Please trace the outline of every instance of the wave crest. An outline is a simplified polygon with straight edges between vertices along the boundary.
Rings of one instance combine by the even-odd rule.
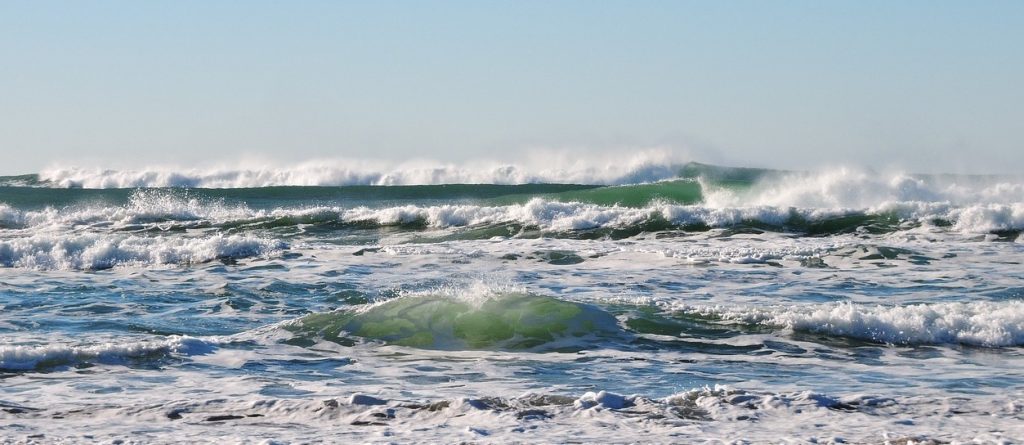
[[[392,165],[382,162],[358,160],[326,160],[301,163],[288,166],[259,166],[243,169],[233,168],[185,169],[168,167],[127,170],[72,168],[50,168],[39,173],[39,181],[58,187],[96,188],[174,187],[207,188],[246,188],[280,186],[412,185],[461,184],[521,184],[544,183],[589,184],[631,184],[656,181],[678,177],[684,163],[667,151],[653,150],[640,152],[630,156],[615,155],[597,156],[591,155],[574,157],[563,155],[539,157],[515,164],[481,161],[459,164],[419,161]]]
[[[68,365],[85,362],[120,363],[133,359],[159,355],[176,354],[192,355],[208,352],[214,348],[214,344],[197,338],[184,336],[173,336],[165,340],[128,342],[114,342],[81,346],[50,345],[40,346],[0,346],[0,370],[11,370],[22,371]]]
[[[59,235],[40,234],[27,237],[0,241],[0,265],[7,267],[16,267],[49,270],[94,270],[136,265],[182,265],[202,263],[220,259],[238,259],[268,254],[287,247],[283,242],[244,235],[217,235],[193,238],[169,237],[149,237],[99,234]]]
[[[764,325],[890,344],[908,345],[929,344],[961,344],[986,347],[1024,346],[1024,301],[1006,302],[979,302],[916,304],[901,306],[882,306],[842,303],[809,307],[738,308],[714,307],[686,308],[681,312],[733,322]]]

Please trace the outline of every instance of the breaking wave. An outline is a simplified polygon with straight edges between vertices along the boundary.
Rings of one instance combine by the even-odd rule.
[[[269,254],[287,247],[283,242],[245,235],[225,235],[219,234],[203,237],[153,237],[126,235],[89,233],[85,234],[56,235],[42,234],[0,241],[0,266],[52,270],[90,270],[107,269],[120,266],[183,265],[202,263],[217,260],[232,260]]]
[[[623,237],[642,232],[674,229],[697,230],[743,226],[764,230],[822,235],[863,231],[883,233],[916,228],[972,234],[998,233],[1012,240],[1024,227],[1024,203],[974,205],[959,207],[946,203],[907,202],[887,203],[869,209],[810,208],[762,205],[757,206],[717,207],[700,204],[679,204],[667,201],[655,201],[639,207],[609,205],[535,197],[524,202],[505,205],[458,203],[433,205],[411,204],[381,207],[361,205],[340,207],[336,205],[255,209],[243,204],[226,204],[221,201],[178,197],[168,193],[138,191],[126,205],[94,205],[22,210],[0,202],[0,229],[27,230],[29,235],[70,230],[82,230],[105,233],[112,231],[150,231],[157,233],[197,228],[248,230],[306,226],[362,228],[399,227],[412,230],[493,227],[506,227],[505,236],[526,228],[558,233],[604,230],[622,231]]]
[[[177,354],[191,355],[209,352],[216,346],[212,343],[193,337],[173,336],[163,340],[138,341],[130,342],[112,342],[90,345],[75,346],[61,345],[19,346],[0,346],[0,371],[22,371],[49,368],[87,363],[102,363],[119,364],[129,362],[133,360]]]
[[[280,167],[201,169],[158,168],[134,170],[116,170],[69,168],[58,168],[42,171],[37,178],[41,184],[58,187],[101,188],[166,187],[219,188],[245,188],[279,186],[415,185],[450,184],[518,184],[541,183],[590,184],[630,184],[676,178],[683,163],[667,152],[655,150],[640,152],[630,156],[621,155],[574,157],[568,155],[540,156],[515,164],[481,161],[458,165],[430,161],[408,162],[397,165],[365,160],[329,160],[309,162]],[[20,176],[7,182],[24,183],[26,177]]]
[[[1024,345],[1024,301],[997,302],[980,302],[957,302],[890,306],[843,303],[806,307],[793,306],[760,308],[695,307],[683,309],[679,312],[729,323],[733,322],[762,325],[889,344],[906,345],[937,344],[959,344],[984,347],[1007,347]]]
[[[429,349],[459,350],[472,349],[552,349],[578,346],[578,338],[613,334],[619,331],[615,317],[592,306],[531,294],[497,292],[493,289],[483,289],[480,294],[470,294],[480,286],[465,291],[432,293],[424,295],[408,295],[365,307],[307,316],[289,327],[295,333],[305,336],[314,336],[344,344],[352,344],[354,338],[377,340],[392,344]]]

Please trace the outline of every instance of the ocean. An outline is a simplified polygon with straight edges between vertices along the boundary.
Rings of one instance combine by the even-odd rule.
[[[305,164],[295,168],[195,170],[51,170],[32,175],[0,177],[0,442],[6,443],[691,443],[698,442],[779,443],[1021,443],[1024,434],[1024,177],[989,175],[923,175],[840,168],[797,172],[646,160],[597,167],[447,166],[383,170],[364,165]]]

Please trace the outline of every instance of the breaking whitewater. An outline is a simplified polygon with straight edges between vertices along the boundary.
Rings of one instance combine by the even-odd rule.
[[[613,162],[500,165],[483,164],[386,166],[369,163],[312,163],[280,168],[107,170],[63,169],[0,178],[0,435],[4,443],[365,442],[581,443],[610,442],[1020,443],[1024,433],[1024,177],[987,175],[921,175],[845,169],[800,172],[724,167],[640,157]]]

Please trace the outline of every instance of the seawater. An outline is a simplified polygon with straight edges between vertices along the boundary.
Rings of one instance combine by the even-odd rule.
[[[7,442],[484,442],[908,442],[1018,442],[1024,439],[1024,181],[1019,177],[887,174],[854,170],[787,172],[644,161],[606,168],[531,170],[519,167],[390,170],[311,166],[272,170],[196,171],[106,171],[60,170],[0,179],[0,436]]]

